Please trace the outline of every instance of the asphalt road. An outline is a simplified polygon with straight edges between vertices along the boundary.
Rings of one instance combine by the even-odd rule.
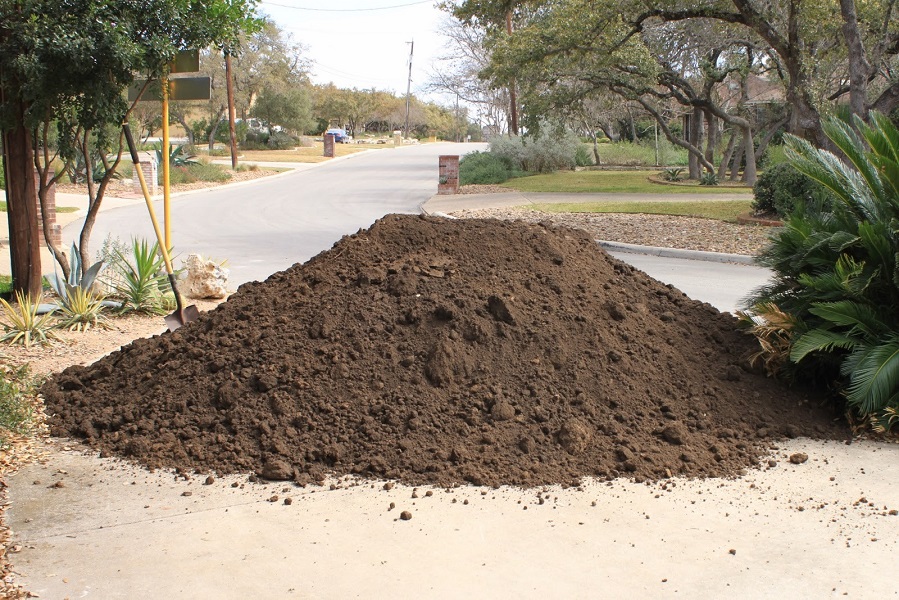
[[[176,257],[195,253],[221,260],[227,259],[232,287],[254,280],[260,280],[331,247],[340,238],[367,226],[388,213],[419,213],[421,205],[436,193],[438,156],[442,154],[461,154],[486,148],[483,144],[442,143],[374,151],[353,155],[326,164],[240,185],[226,186],[175,197],[172,202],[172,233]],[[674,285],[691,296],[730,312],[738,308],[746,294],[766,281],[769,273],[757,267],[622,253],[612,254],[664,282]],[[101,212],[93,231],[95,246],[109,234],[127,242],[133,235],[152,239],[154,234],[143,203]],[[162,214],[161,202],[155,203],[158,216]],[[71,226],[81,228],[79,221]]]
[[[197,253],[218,259],[227,259],[231,274],[230,280],[235,286],[253,280],[261,280],[298,262],[303,262],[331,246],[343,236],[369,226],[380,217],[393,213],[418,213],[420,205],[437,192],[438,156],[442,154],[461,154],[483,148],[480,144],[439,143],[360,153],[313,168],[253,182],[246,185],[227,186],[174,198],[172,202],[172,235],[175,254],[181,256]],[[151,239],[154,235],[144,204],[105,211],[98,216],[93,235],[96,245],[109,234],[126,241],[134,235]],[[161,202],[156,202],[156,210],[161,219]]]

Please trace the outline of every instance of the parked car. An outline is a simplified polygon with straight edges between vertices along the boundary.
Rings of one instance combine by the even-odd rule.
[[[345,129],[337,128],[329,128],[325,133],[325,135],[335,135],[335,142],[340,143],[350,143],[353,141],[353,137],[347,134],[347,132]]]

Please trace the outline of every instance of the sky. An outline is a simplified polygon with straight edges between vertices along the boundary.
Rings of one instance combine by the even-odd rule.
[[[421,98],[430,99],[425,89],[434,59],[441,54],[445,40],[438,32],[440,22],[448,16],[435,6],[435,0],[260,0],[259,9],[297,42],[306,47],[306,56],[313,61],[311,80],[318,84],[334,83],[337,87],[386,90],[402,96],[406,93],[409,70],[410,48],[412,52],[412,93]]]

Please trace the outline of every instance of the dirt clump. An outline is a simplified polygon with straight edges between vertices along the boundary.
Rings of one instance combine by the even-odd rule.
[[[576,484],[582,476],[652,479],[674,476],[731,476],[757,463],[772,438],[802,435],[829,437],[845,436],[810,399],[746,369],[746,358],[755,340],[736,330],[736,320],[606,255],[585,232],[543,224],[390,215],[335,244],[332,249],[259,283],[244,284],[226,303],[176,332],[134,342],[88,367],[74,366],[53,377],[42,389],[53,435],[79,437],[103,453],[122,455],[150,467],[225,473],[250,471],[270,480],[321,481],[328,473],[403,480],[408,483],[500,485]]]

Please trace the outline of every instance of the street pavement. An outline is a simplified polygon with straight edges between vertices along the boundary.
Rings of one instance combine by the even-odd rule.
[[[585,481],[581,488],[546,487],[540,503],[535,490],[472,487],[412,489],[398,484],[387,490],[380,482],[332,481],[321,487],[249,482],[246,476],[216,478],[206,486],[206,474],[180,475],[162,471],[148,472],[118,460],[100,458],[64,440],[55,442],[44,461],[29,465],[8,480],[10,505],[7,516],[16,544],[11,557],[18,579],[41,598],[496,598],[769,598],[880,597],[897,595],[894,570],[899,532],[899,459],[899,446],[869,441],[826,443],[799,439],[785,442],[770,451],[775,464],[731,480],[668,480],[667,485]],[[260,277],[337,240],[351,226],[360,226],[386,212],[415,211],[436,189],[436,160],[408,161],[423,180],[404,191],[390,191],[392,175],[382,175],[364,162],[346,161],[342,168],[308,170],[325,173],[335,189],[347,186],[350,195],[330,204],[314,198],[301,207],[310,228],[323,226],[325,233],[280,255],[252,252],[255,262],[240,268],[240,278]],[[663,269],[672,280],[691,270],[698,281],[693,297],[730,306],[754,281],[724,282],[727,275],[707,270],[720,264],[726,273],[742,272],[750,266],[629,254],[629,260],[647,260],[644,270]],[[271,220],[275,243],[284,243],[301,220],[286,224],[280,217],[290,201],[276,185],[262,182],[239,192],[259,221]],[[360,174],[379,182],[387,202],[357,198],[350,180]],[[176,230],[177,245],[211,250],[213,240],[184,228]],[[323,184],[291,175],[280,178],[295,189],[312,187],[319,196]],[[179,199],[182,206],[204,196],[230,204],[224,196],[207,193]],[[211,219],[221,214],[210,201],[197,210]],[[788,458],[794,452],[808,453],[808,462],[794,466]],[[233,247],[249,249],[259,242],[255,237]],[[135,210],[126,206],[107,211],[109,215]],[[397,518],[402,510],[411,512],[411,521]],[[333,216],[335,208],[344,211],[345,222]],[[720,287],[729,290],[724,298],[713,297]]]

